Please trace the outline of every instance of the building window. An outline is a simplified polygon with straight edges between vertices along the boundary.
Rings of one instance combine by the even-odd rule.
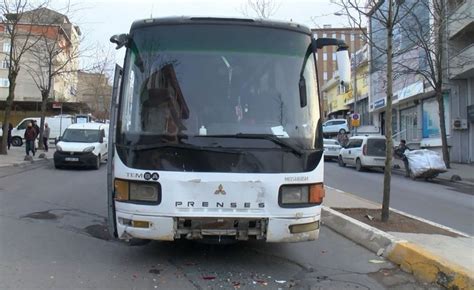
[[[318,38],[318,34],[316,33],[314,33],[313,36],[316,40]]]
[[[327,61],[327,53],[323,53],[323,60],[326,61]]]
[[[3,62],[2,60],[1,68],[4,69],[8,69],[10,65],[9,66],[9,61],[5,60]]]
[[[336,53],[332,53],[332,60],[336,60]]]
[[[354,41],[355,40],[355,36],[354,33],[351,33],[350,38],[351,41]]]
[[[327,34],[325,33],[323,33],[322,37],[325,38],[327,37]]]
[[[6,78],[0,78],[0,87],[9,87],[9,80]]]
[[[337,38],[336,33],[333,33],[332,36],[332,38]]]
[[[315,55],[316,59],[317,62],[318,59],[318,55],[320,54],[316,53]]]
[[[340,35],[341,40],[345,40],[345,34],[344,33]]]
[[[7,53],[10,52],[11,44],[9,43],[4,43],[3,46],[3,52]]]
[[[328,75],[327,72],[323,72],[323,79],[326,80],[328,79]]]

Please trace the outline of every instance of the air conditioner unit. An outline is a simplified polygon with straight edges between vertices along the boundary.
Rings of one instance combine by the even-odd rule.
[[[461,130],[468,129],[468,124],[467,119],[463,119],[457,118],[452,120],[452,128],[455,130]]]

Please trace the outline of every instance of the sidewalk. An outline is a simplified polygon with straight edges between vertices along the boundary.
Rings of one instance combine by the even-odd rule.
[[[449,168],[447,172],[439,174],[436,178],[444,181],[453,182],[457,182],[468,185],[474,186],[474,164],[451,163]],[[405,175],[405,170],[404,166],[403,161],[397,159],[393,159],[393,164],[394,166],[398,165],[399,168],[395,169],[394,167],[393,172],[395,173]],[[461,179],[459,181],[458,177]]]
[[[445,287],[457,287],[461,289],[474,289],[474,237],[420,218],[392,209],[392,211],[423,222],[445,231],[452,233],[452,235],[418,233],[386,232],[380,230],[366,224],[369,220],[365,223],[350,217],[332,209],[349,208],[368,209],[380,209],[381,205],[349,193],[344,192],[337,189],[326,187],[326,196],[323,203],[322,223],[359,244],[401,266],[403,270],[414,274],[420,280],[433,283],[437,283]]]
[[[8,155],[0,155],[0,167],[13,166],[24,166],[32,163],[43,162],[49,159],[52,159],[55,151],[55,147],[54,144],[50,144],[50,148],[49,148],[48,152],[44,152],[44,150],[38,150],[33,158],[33,161],[25,161],[24,159],[26,154],[25,151],[25,145],[18,147],[13,147],[13,145],[9,151],[8,149]],[[38,158],[43,153],[45,154],[45,158]],[[30,155],[31,157],[31,152]]]

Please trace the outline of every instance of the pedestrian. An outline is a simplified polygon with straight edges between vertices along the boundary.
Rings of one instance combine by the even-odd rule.
[[[50,134],[50,129],[47,122],[46,124],[45,122],[43,133],[43,143],[45,151],[46,152],[48,152],[48,142]]]
[[[36,153],[37,148],[36,147],[36,140],[38,140],[38,141],[38,146],[39,144],[40,139],[39,141],[38,139],[40,135],[40,129],[38,125],[37,126],[37,121],[35,120],[33,120],[33,127],[36,134],[35,141],[35,146],[34,148]]]
[[[35,141],[37,136],[36,133],[35,129],[33,128],[33,124],[30,122],[27,127],[24,134],[25,142],[26,155],[29,156],[29,152],[31,151],[33,156],[35,156]]]
[[[408,149],[409,152],[410,148],[406,145],[406,140],[404,140],[402,139],[397,147],[396,147],[394,152],[396,157],[400,158],[404,163],[405,171],[405,176],[408,177],[410,176],[410,172],[408,159],[405,154],[405,153]]]
[[[341,146],[346,146],[348,144],[349,138],[347,133],[343,133],[342,136],[342,143],[343,145]]]
[[[9,123],[8,130],[7,139],[7,143],[8,149],[9,151],[12,143],[12,133],[13,127],[12,123]]]

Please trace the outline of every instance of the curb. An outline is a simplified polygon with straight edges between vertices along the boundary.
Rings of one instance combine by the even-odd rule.
[[[402,270],[411,273],[418,279],[424,282],[435,283],[447,288],[460,289],[474,289],[474,272],[448,261],[411,242],[399,239],[385,232],[370,226],[334,210],[330,208],[323,206],[322,211],[322,222],[333,230],[360,245],[400,266]],[[460,234],[456,230],[452,232]],[[403,212],[397,211],[398,213],[403,214]],[[446,227],[442,227],[446,229],[452,230]]]
[[[31,161],[23,161],[12,163],[0,164],[0,168],[13,167],[26,167],[30,165],[39,164],[44,163],[52,159],[48,158],[42,158],[44,159],[39,159]]]

